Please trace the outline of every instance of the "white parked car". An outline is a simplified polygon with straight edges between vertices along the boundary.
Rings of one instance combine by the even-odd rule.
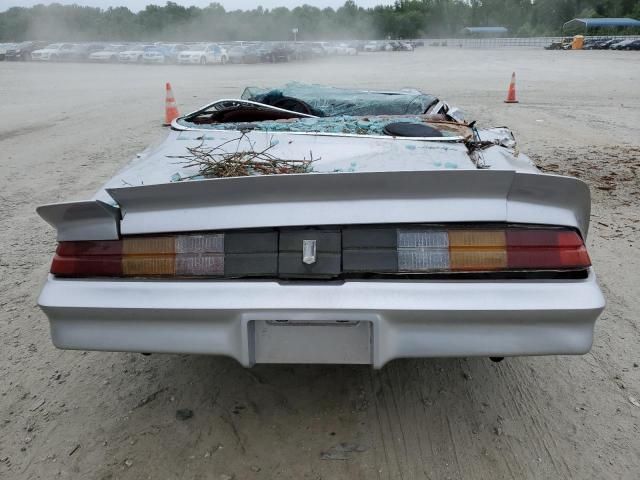
[[[153,45],[136,45],[131,47],[127,50],[120,52],[118,56],[118,60],[123,63],[142,63],[142,59],[143,55],[147,49],[152,49],[156,47]]]
[[[180,64],[226,64],[229,59],[226,49],[218,45],[219,44],[202,44],[189,46],[187,50],[183,50],[178,54],[177,61]]]
[[[372,41],[364,45],[363,50],[366,52],[375,52],[380,50],[380,45],[378,42]]]
[[[153,48],[145,49],[142,58],[142,63],[153,63],[157,64],[176,63],[180,52],[188,48],[187,46],[179,44],[161,44],[163,45],[158,45]]]
[[[104,50],[96,51],[89,54],[88,60],[92,62],[114,63],[119,61],[119,54],[129,48],[127,45],[120,45],[116,44],[107,46]]]
[[[402,51],[414,51],[414,48],[412,44],[408,42],[398,42],[398,45],[397,50]]]
[[[520,149],[508,128],[483,128],[466,123],[446,102],[414,90],[374,92],[292,84],[275,90],[248,89],[242,98],[219,100],[174,121],[165,142],[142,153],[88,200],[39,206],[37,213],[57,230],[58,247],[38,303],[49,318],[54,345],[64,349],[229,355],[246,367],[259,363],[362,363],[379,368],[395,358],[539,355],[587,353],[591,347],[595,322],[605,306],[585,244],[590,220],[590,188],[578,179],[542,173]]]
[[[328,42],[317,42],[325,51],[327,55],[334,55],[338,53],[338,48],[336,44]]]
[[[31,53],[31,59],[37,61],[58,61],[66,57],[74,48],[74,44],[68,43],[54,43],[56,44],[51,44],[42,49],[36,50]]]
[[[357,55],[357,52],[358,53],[356,48],[345,43],[342,43],[335,46],[336,52],[337,55],[348,56]]]

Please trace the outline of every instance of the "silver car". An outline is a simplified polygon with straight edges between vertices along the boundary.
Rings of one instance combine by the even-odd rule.
[[[120,44],[113,44],[109,45],[102,50],[96,51],[89,54],[88,60],[92,62],[103,63],[115,63],[119,61],[119,54],[129,48],[129,45]]]
[[[146,51],[153,50],[156,48],[154,45],[133,45],[126,50],[122,51],[118,54],[118,58],[119,62],[124,63],[142,63],[143,55]]]
[[[228,55],[225,49],[216,44],[195,44],[178,53],[177,60],[177,64],[199,64],[203,65],[210,64],[226,64],[228,60]]]
[[[44,48],[36,50],[31,53],[31,59],[37,61],[59,61],[67,57],[73,50],[75,46],[74,44],[66,43],[55,43],[44,47]]]
[[[465,121],[461,112],[435,97],[412,90],[373,92],[291,84],[279,89],[247,89],[241,98],[219,100],[174,121],[165,141],[141,154],[88,200],[39,206],[38,213],[57,230],[58,247],[38,303],[50,320],[53,344],[64,349],[228,355],[247,367],[260,363],[324,363],[369,364],[377,369],[396,358],[425,357],[585,354],[591,347],[595,322],[605,306],[585,244],[589,225],[590,195],[587,185],[574,178],[544,174],[521,152],[508,128],[480,128]]]

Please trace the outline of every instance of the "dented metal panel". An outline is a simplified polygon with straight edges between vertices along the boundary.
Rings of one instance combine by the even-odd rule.
[[[226,142],[225,148],[229,151],[239,151],[251,149],[258,151],[270,147],[269,153],[281,159],[313,159],[312,167],[313,173],[337,173],[436,170],[476,170],[476,166],[470,157],[466,145],[458,142],[415,141],[411,139],[395,139],[391,137],[343,136],[326,136],[315,134],[294,134],[290,132],[249,132],[244,135],[237,131],[172,131],[164,142],[142,154],[113,177],[103,188],[114,188],[158,184],[195,179],[201,180],[198,168],[187,166],[188,162],[183,157],[189,153],[188,149],[201,145],[213,148]],[[95,198],[108,203],[114,202],[102,189]]]

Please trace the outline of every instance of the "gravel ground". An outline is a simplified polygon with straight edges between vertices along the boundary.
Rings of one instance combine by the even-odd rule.
[[[384,53],[301,64],[202,67],[0,63],[0,345],[0,478],[165,479],[459,479],[514,478],[637,479],[640,468],[640,400],[639,256],[640,56],[635,52],[549,52],[541,50],[466,50],[426,48],[412,53]],[[170,79],[182,110],[190,110],[212,99],[238,95],[244,85],[275,85],[291,80],[388,89],[412,86],[440,95],[487,125],[511,125],[525,150],[546,170],[579,176],[591,184],[594,202],[589,248],[609,305],[597,324],[593,352],[579,357],[513,358],[497,365],[484,358],[394,361],[379,372],[366,367],[260,366],[246,370],[227,358],[58,351],[50,343],[47,320],[35,304],[55,246],[54,233],[33,211],[38,204],[87,198],[135,153],[162,137],[163,87]],[[506,105],[502,102],[512,70],[517,71],[520,105]]]

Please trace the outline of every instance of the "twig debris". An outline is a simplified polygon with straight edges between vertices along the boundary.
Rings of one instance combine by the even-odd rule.
[[[204,140],[196,147],[187,147],[188,155],[171,157],[184,159],[183,164],[185,168],[198,167],[198,174],[185,179],[201,176],[207,178],[222,178],[255,175],[270,175],[304,173],[310,173],[312,169],[312,163],[319,159],[314,159],[311,151],[309,159],[281,159],[269,152],[277,143],[270,142],[268,146],[260,150],[255,150],[255,143],[248,139],[245,131],[241,136],[214,147],[205,146]],[[236,150],[228,150],[225,146],[237,142]],[[240,149],[244,139],[248,142],[250,148]]]

